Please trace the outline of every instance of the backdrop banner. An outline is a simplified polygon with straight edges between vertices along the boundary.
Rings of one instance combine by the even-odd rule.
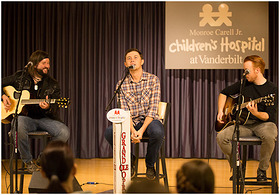
[[[249,55],[257,55],[261,56],[268,66],[268,37],[268,2],[166,2],[166,45],[165,49],[166,53],[166,69],[243,69],[243,59]]]

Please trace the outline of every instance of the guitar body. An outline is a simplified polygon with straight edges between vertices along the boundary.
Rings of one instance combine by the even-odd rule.
[[[215,130],[218,132],[224,129],[229,126],[234,124],[236,118],[236,114],[237,110],[236,110],[238,103],[238,97],[235,98],[231,97],[227,97],[225,105],[223,109],[224,116],[223,114],[222,121],[225,123],[221,123],[216,120],[215,126]],[[239,117],[240,124],[243,125],[247,123],[250,113],[246,108],[241,110]],[[247,100],[251,100],[248,98],[244,98],[244,96],[241,96],[241,104],[242,104]]]
[[[1,102],[1,122],[5,124],[9,124],[10,123],[13,116],[15,114],[16,108],[18,101],[19,96],[19,92],[15,90],[16,89],[12,86],[7,86],[3,88],[3,89],[6,95],[10,98],[11,106],[10,110],[9,111],[5,111],[3,102]],[[28,99],[30,98],[30,94],[29,91],[23,89],[21,99]],[[18,110],[17,114],[21,113],[22,109],[24,105],[20,103],[19,102]]]

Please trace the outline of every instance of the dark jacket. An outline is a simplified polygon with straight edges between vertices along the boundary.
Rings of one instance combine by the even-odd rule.
[[[21,86],[21,83],[23,83],[23,90],[28,90],[30,94],[30,99],[45,99],[48,94],[48,99],[59,99],[60,97],[60,89],[57,81],[51,77],[47,75],[43,77],[41,81],[37,83],[37,90],[35,90],[35,86],[34,81],[30,74],[23,71],[19,71],[14,74],[10,76],[6,77],[2,79],[2,94],[4,94],[3,89],[4,87],[9,86],[13,86],[16,90],[20,90]],[[23,115],[26,115],[32,118],[37,119],[48,117],[52,119],[59,120],[58,105],[56,104],[51,104],[49,109],[47,110],[41,109],[39,105],[35,104],[36,105],[25,105],[23,111],[22,109],[22,113],[26,113]]]

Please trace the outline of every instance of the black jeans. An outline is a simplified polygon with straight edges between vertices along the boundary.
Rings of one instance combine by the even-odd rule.
[[[162,123],[158,120],[153,120],[148,126],[143,135],[143,137],[149,137],[149,140],[147,148],[146,161],[146,166],[149,167],[154,167],[154,163],[155,163],[157,159],[158,153],[162,144],[164,136],[164,129]],[[112,147],[113,147],[113,128],[112,126],[108,126],[110,127],[106,128],[105,135],[106,140],[107,140]],[[135,126],[134,127],[137,131],[142,127],[143,123],[140,122]]]

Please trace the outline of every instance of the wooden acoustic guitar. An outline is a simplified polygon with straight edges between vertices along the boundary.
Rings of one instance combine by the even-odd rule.
[[[228,126],[233,125],[235,121],[236,112],[239,110],[238,105],[238,97],[232,98],[234,97],[227,97],[225,105],[223,109],[224,116],[223,114],[222,121],[225,123],[222,123],[216,120],[215,126],[215,130],[218,132],[222,130]],[[244,98],[244,96],[241,97],[242,100],[241,103],[240,107],[241,111],[239,117],[240,123],[241,125],[245,125],[248,120],[250,113],[246,107],[247,106],[249,102],[254,101],[254,103],[266,102],[265,103],[266,106],[274,105],[274,100],[275,94],[271,94],[269,95],[252,100],[249,99],[251,98]]]
[[[15,113],[16,108],[18,101],[20,93],[19,91],[15,91],[17,90],[12,86],[7,86],[3,88],[3,89],[6,95],[10,98],[11,106],[10,110],[6,111],[4,108],[4,105],[2,100],[1,107],[1,122],[5,124],[9,124],[12,120]],[[25,90],[23,90],[22,93],[21,100],[18,107],[18,112],[16,113],[20,114],[21,113],[24,106],[28,104],[38,104],[41,102],[45,101],[51,104],[58,104],[59,107],[67,108],[70,103],[70,102],[69,98],[51,99],[30,99],[30,95],[29,91]]]

